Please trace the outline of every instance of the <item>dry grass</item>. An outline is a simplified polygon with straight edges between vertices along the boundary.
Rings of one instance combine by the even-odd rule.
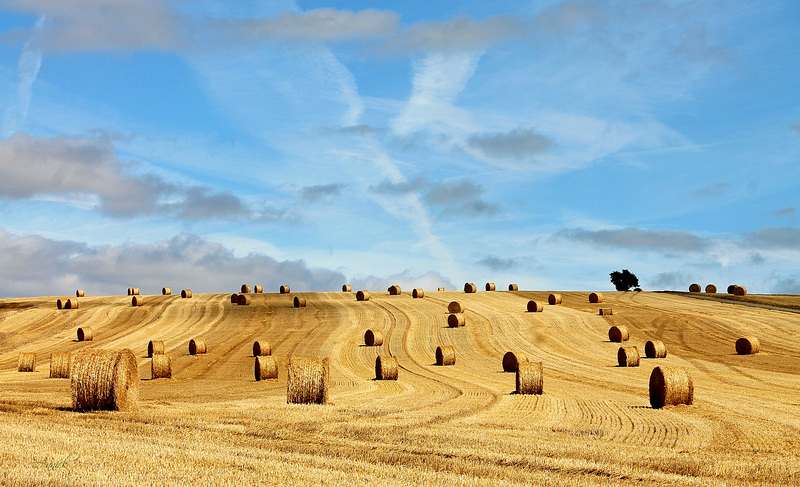
[[[287,386],[287,403],[294,404],[326,404],[328,400],[328,395],[330,367],[328,358],[319,359],[293,356],[289,358]]]
[[[74,354],[70,373],[71,379],[72,408],[78,411],[101,410],[130,411],[135,407],[138,398],[139,384],[138,369],[135,356],[130,349],[116,350],[86,349]]]

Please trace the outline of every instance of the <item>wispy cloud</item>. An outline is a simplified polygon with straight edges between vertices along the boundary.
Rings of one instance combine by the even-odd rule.
[[[657,289],[686,289],[691,282],[691,277],[679,272],[664,272],[656,275],[652,278],[645,281],[648,288]]]
[[[691,251],[702,251],[710,247],[710,242],[687,231],[646,230],[635,228],[628,228],[616,230],[601,230],[595,231],[578,228],[562,229],[554,234],[555,238],[589,243],[611,247],[641,250],[668,250]]]
[[[486,157],[493,159],[531,160],[537,155],[546,151],[555,144],[551,138],[538,134],[532,129],[518,128],[506,132],[473,134],[467,140],[467,145],[476,150]]]
[[[416,193],[421,195],[422,201],[431,206],[441,206],[443,214],[456,215],[464,215],[474,217],[495,215],[499,210],[499,204],[483,200],[482,196],[485,191],[482,186],[467,180],[448,182],[435,182],[424,176],[418,176],[412,179],[393,183],[387,180],[368,188],[372,193],[398,196]]]
[[[47,17],[42,16],[37,20],[30,39],[24,45],[18,62],[17,75],[17,101],[8,107],[4,115],[2,133],[7,136],[12,134],[24,126],[28,114],[32,93],[32,86],[38,75],[41,66],[42,58],[41,51],[30,46],[40,36]]]
[[[693,191],[690,194],[690,196],[700,198],[716,198],[724,195],[724,193],[732,186],[727,183],[713,183]]]
[[[301,197],[305,200],[311,202],[317,202],[337,198],[341,196],[342,189],[344,188],[344,184],[337,184],[332,184],[307,186],[301,189]]]
[[[512,269],[518,265],[518,260],[514,258],[503,258],[491,255],[485,257],[478,261],[478,264],[491,270],[496,271],[507,271]]]
[[[787,207],[783,208],[777,209],[772,212],[774,216],[783,218],[784,217],[792,217],[796,214],[797,208],[795,207]]]
[[[756,231],[745,234],[743,241],[743,245],[747,247],[765,249],[787,249],[800,250],[800,228],[792,227],[763,227]]]
[[[481,50],[493,45],[521,35],[527,30],[524,22],[515,17],[505,15],[476,21],[467,17],[458,17],[441,22],[419,22],[401,31],[384,45],[383,49],[402,51],[470,51]]]

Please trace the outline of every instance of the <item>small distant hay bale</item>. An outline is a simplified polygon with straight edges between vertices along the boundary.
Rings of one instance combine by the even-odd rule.
[[[258,381],[269,379],[278,379],[278,368],[276,359],[270,355],[268,356],[255,356],[254,369],[255,380]]]
[[[461,327],[465,326],[465,318],[463,313],[453,313],[448,316],[448,323],[449,327]]]
[[[254,293],[263,293],[263,285],[256,285],[253,287]]]
[[[289,360],[288,369],[287,394],[287,403],[312,404],[326,404],[328,399],[329,367],[329,359],[308,358],[291,356]]]
[[[618,350],[618,363],[620,367],[638,367],[640,362],[640,356],[638,351],[638,347],[632,346],[627,347],[620,347]]]
[[[736,296],[745,296],[747,293],[747,289],[743,286],[737,286],[739,285],[735,286],[733,294]]]
[[[172,378],[171,361],[171,357],[163,354],[152,355],[151,364],[151,379]]]
[[[397,357],[391,356],[379,356],[376,358],[375,369],[376,380],[398,380],[398,372],[399,366]]]
[[[63,353],[55,352],[51,353],[50,362],[50,378],[70,378],[70,370],[72,362],[72,353]]]
[[[454,365],[456,360],[455,350],[453,346],[439,346],[436,350],[435,357],[436,355],[436,365],[441,366],[445,366]]]
[[[665,344],[660,340],[651,340],[646,342],[645,347],[645,356],[648,358],[665,358],[667,355],[667,349]]]
[[[735,291],[736,285],[734,284],[732,284],[727,287],[727,294],[734,294],[734,289]]]
[[[412,292],[412,297],[415,298],[424,298],[424,290],[420,288],[414,288]]]
[[[367,330],[364,336],[365,346],[379,346],[383,345],[384,339],[382,331],[378,330]]]
[[[233,304],[238,304],[238,300],[239,294],[237,293],[232,293],[230,297],[230,302]]]
[[[445,291],[445,288],[443,287],[438,287],[438,291]]]
[[[613,326],[609,329],[608,335],[611,342],[615,342],[620,343],[629,340],[630,336],[627,327],[623,325]]]
[[[290,286],[288,285],[281,285],[279,289],[280,294],[289,294],[290,292]]]
[[[172,293],[171,287],[162,287],[162,295],[171,295]]]
[[[542,362],[519,362],[516,372],[516,394],[533,394],[540,395],[543,391],[543,373]]]
[[[636,287],[635,289],[634,287],[634,292],[642,292],[642,288],[638,287]]]
[[[59,298],[57,301],[57,309],[66,309],[66,304],[67,298]]]
[[[370,297],[369,291],[365,290],[361,290],[356,293],[357,301],[369,301]]]
[[[293,304],[295,308],[297,308],[306,307],[307,301],[305,297],[297,296],[296,295],[293,299]]]
[[[603,295],[600,293],[593,292],[589,294],[589,301],[590,303],[595,304],[602,303],[604,299]]]
[[[548,295],[548,304],[551,305],[558,305],[562,304],[562,297],[560,294],[552,293]]]
[[[518,291],[519,289],[518,284],[509,284],[508,289],[510,291]]]
[[[389,295],[401,295],[402,293],[401,289],[399,285],[393,285],[388,288]]]
[[[694,292],[698,293],[701,292],[701,287],[699,284],[695,283],[694,283],[689,286],[689,292]]]
[[[342,286],[342,292],[352,292],[352,286],[347,284],[346,284]]]
[[[20,352],[18,359],[18,372],[36,372],[36,354],[29,352]]]
[[[77,289],[75,295],[76,293],[76,297],[85,297],[85,293],[83,289]]]
[[[241,293],[250,293],[251,291],[251,286],[246,284],[242,284],[240,290]]]
[[[757,337],[753,336],[748,336],[737,339],[735,346],[738,355],[748,355],[758,353],[760,350],[760,343]]]
[[[488,281],[485,285],[485,290],[488,291],[494,291],[496,290],[496,286],[495,283],[489,282]]]
[[[155,355],[163,355],[165,350],[163,341],[159,340],[152,340],[148,342],[148,357],[152,357]]]
[[[71,377],[71,392],[73,408],[78,411],[95,410],[106,410],[129,411],[134,408],[138,399],[139,385],[138,369],[135,355],[130,349],[114,350],[87,349],[73,354],[73,362],[70,373]]]
[[[270,342],[261,340],[254,342],[253,347],[253,356],[257,357],[260,356],[268,356],[272,354],[272,348]]]
[[[661,408],[667,405],[673,405],[682,404],[691,405],[693,402],[693,395],[694,389],[692,380],[688,370],[684,368],[659,366],[654,368],[651,374],[649,382],[649,393],[651,406],[655,409]]]
[[[140,289],[138,288],[131,288],[131,295],[140,295]]]
[[[708,293],[717,293],[717,288],[716,286],[712,284],[708,284],[705,288],[705,292]]]
[[[64,309],[79,309],[79,301],[76,297],[72,298],[68,298],[64,304]]]
[[[93,332],[91,327],[80,327],[77,331],[77,337],[78,341],[93,341]]]
[[[457,301],[453,301],[449,303],[448,308],[448,312],[453,313],[463,313],[467,310],[463,302]]]
[[[129,296],[133,295],[133,288],[129,288],[131,287],[127,288],[127,295]]]
[[[237,298],[237,304],[241,306],[250,305],[251,303],[251,299],[249,295],[250,294],[239,294]]]
[[[465,283],[464,288],[464,292],[467,293],[476,293],[477,291],[477,286],[473,283]]]
[[[192,298],[192,291],[189,289],[185,289],[181,291],[181,298]]]
[[[529,358],[523,353],[517,352],[513,352],[509,351],[503,356],[502,363],[503,368],[504,372],[516,372],[518,367],[518,363],[528,362]]]
[[[189,343],[189,355],[206,354],[207,352],[207,347],[206,343],[204,339],[191,339]]]
[[[529,300],[527,304],[527,311],[530,312],[543,312],[544,307],[542,302],[539,301]]]
[[[131,300],[131,303],[133,307],[139,307],[143,306],[144,301],[143,297],[138,295],[134,295]]]
[[[604,315],[613,315],[613,309],[611,308],[600,308],[599,311],[599,315],[603,316]]]

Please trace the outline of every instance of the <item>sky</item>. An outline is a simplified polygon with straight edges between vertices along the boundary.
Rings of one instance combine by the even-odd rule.
[[[82,287],[89,294],[122,294],[128,286],[158,294],[162,286],[204,292],[234,292],[243,283],[262,284],[268,292],[288,283],[294,291],[335,291],[348,282],[356,289],[382,290],[395,283],[404,288],[459,289],[467,282],[533,290],[612,290],[610,272],[629,268],[645,290],[688,290],[689,284],[744,285],[750,293],[800,293],[800,2],[731,0],[479,1],[342,1],[0,0],[0,298],[67,295]]]

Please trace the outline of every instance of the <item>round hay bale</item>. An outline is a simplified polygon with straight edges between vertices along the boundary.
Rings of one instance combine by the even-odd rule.
[[[253,356],[257,357],[260,356],[269,356],[272,352],[272,348],[270,342],[261,340],[259,341],[255,341],[253,345]]]
[[[389,295],[401,295],[402,293],[401,289],[399,285],[393,285],[388,288]]]
[[[138,295],[134,295],[131,300],[132,306],[134,307],[138,307],[143,306],[144,300],[142,296]]]
[[[448,312],[453,313],[464,313],[466,310],[464,303],[459,301],[453,301],[449,303],[448,308]]]
[[[613,326],[609,329],[608,335],[611,342],[616,342],[621,343],[621,342],[629,340],[630,336],[627,327],[623,325]]]
[[[603,316],[604,315],[613,315],[613,309],[611,308],[600,308],[599,311],[599,315]]]
[[[290,293],[290,286],[288,285],[281,285],[279,289],[280,294],[286,294]]]
[[[307,301],[305,297],[295,296],[293,299],[293,304],[295,308],[306,307]]]
[[[634,287],[634,292],[642,292],[642,288],[638,287],[636,287],[635,289]]]
[[[129,288],[131,287],[127,288],[127,295],[129,296],[133,295],[133,288]]]
[[[287,403],[318,404],[326,404],[328,399],[329,367],[329,359],[309,358],[291,356],[289,360],[288,369],[287,394]]]
[[[558,305],[562,304],[562,297],[560,294],[552,293],[548,295],[548,304],[551,305]]]
[[[516,372],[516,394],[535,394],[540,395],[543,391],[543,375],[542,362],[519,362]]]
[[[736,285],[734,284],[732,284],[727,287],[727,294],[734,294],[734,292]]]
[[[185,289],[181,291],[181,298],[192,298],[192,291],[189,289]]]
[[[254,293],[263,293],[263,285],[256,285],[253,287]]]
[[[238,300],[239,294],[237,293],[232,293],[230,297],[230,302],[233,304],[238,304]]]
[[[424,290],[420,288],[414,288],[412,292],[412,297],[415,298],[424,298]]]
[[[361,290],[356,293],[357,301],[369,301],[370,297],[370,295],[368,291],[364,290]]]
[[[172,294],[171,287],[162,287],[162,295],[170,295]]]
[[[189,343],[189,354],[192,355],[203,354],[207,353],[207,347],[206,343],[204,339],[191,339]]]
[[[735,286],[733,294],[736,296],[745,296],[747,293],[747,289],[743,286],[737,286],[739,285]]]
[[[76,297],[85,297],[85,293],[83,289],[77,289],[76,292]]]
[[[374,330],[367,330],[364,336],[365,346],[379,346],[383,345],[384,339],[382,332],[378,330],[372,331]]]
[[[717,288],[716,286],[712,284],[708,284],[705,288],[705,292],[708,293],[717,293]]]
[[[140,289],[138,288],[131,288],[131,295],[140,295]]]
[[[620,367],[639,367],[640,357],[637,347],[633,346],[627,347],[620,347],[618,350],[618,363]]]
[[[254,368],[255,380],[258,381],[269,379],[278,379],[278,368],[276,359],[270,355],[268,356],[255,356]]]
[[[241,306],[248,305],[252,304],[251,303],[251,299],[249,295],[250,294],[239,294],[237,298],[237,304]]]
[[[59,298],[57,301],[57,309],[66,309],[66,304],[67,298]]]
[[[699,284],[695,283],[694,283],[689,286],[689,292],[697,292],[697,293],[701,292],[701,287]]]
[[[157,340],[152,340],[148,342],[148,357],[152,357],[155,355],[163,355],[165,350],[163,341]]]
[[[449,327],[460,327],[465,326],[465,318],[463,313],[453,313],[448,316],[448,323]]]
[[[593,292],[589,294],[589,302],[595,304],[602,303],[604,299],[602,294],[600,293]]]
[[[152,356],[151,363],[151,379],[167,378],[172,378],[171,363],[171,357],[163,354],[157,354]]]
[[[745,337],[739,338],[736,342],[735,346],[737,354],[742,355],[748,355],[758,353],[760,350],[760,343],[757,337],[753,336],[749,336]]]
[[[529,300],[527,304],[527,311],[530,312],[543,312],[544,307],[542,302],[531,300]]]
[[[438,287],[438,291],[445,291],[445,288],[443,287]]]
[[[504,372],[517,372],[518,364],[524,362],[528,362],[529,358],[523,353],[517,352],[513,352],[509,351],[503,356],[502,363],[503,368]]]
[[[445,366],[454,365],[456,359],[455,350],[453,346],[439,346],[436,350],[436,365]]]
[[[646,342],[645,347],[645,356],[648,358],[665,358],[667,355],[667,349],[663,341],[659,340],[651,340]]]
[[[656,409],[668,405],[686,404],[690,406],[693,402],[693,383],[688,370],[684,368],[659,366],[654,368],[651,374],[649,382],[649,393],[651,406]]]
[[[70,370],[72,362],[72,353],[61,353],[55,352],[51,353],[50,362],[50,378],[70,378]]]
[[[36,372],[36,354],[28,352],[20,352],[18,359],[18,372]]]
[[[75,298],[71,298],[67,299],[64,305],[64,309],[79,309],[79,302],[76,296]]]
[[[476,293],[477,291],[477,286],[473,283],[465,283],[464,288],[464,292],[467,293]]]
[[[376,356],[375,371],[376,380],[398,380],[398,369],[399,369],[397,357],[391,356]]]
[[[251,286],[246,284],[242,284],[240,290],[241,293],[250,293],[251,291]]]
[[[510,291],[518,291],[519,289],[518,285],[516,284],[509,284],[508,289]]]
[[[91,327],[80,327],[77,331],[77,337],[78,341],[93,341],[93,333]]]
[[[352,292],[352,286],[347,284],[346,284],[342,286],[342,292]]]
[[[494,291],[496,290],[496,286],[495,283],[487,282],[485,285],[485,290],[488,291]]]
[[[138,399],[139,385],[138,369],[135,355],[130,349],[114,350],[86,349],[73,355],[73,362],[70,373],[71,377],[71,392],[73,408],[78,411],[93,410],[107,410],[128,411],[134,408]]]

